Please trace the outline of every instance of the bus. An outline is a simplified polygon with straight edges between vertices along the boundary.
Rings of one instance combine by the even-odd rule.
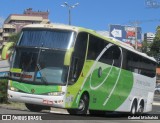
[[[113,111],[116,112],[127,112],[133,114],[148,112],[152,110],[152,106],[156,81],[156,63],[155,59],[135,50],[131,47],[113,38],[101,36],[96,31],[80,27],[66,25],[52,24],[31,24],[33,25],[28,25],[23,28],[20,38],[15,47],[12,57],[12,62],[9,79],[8,90],[8,97],[9,101],[25,103],[26,107],[31,111],[39,111],[51,107],[67,109],[68,112],[73,115],[85,115],[89,111],[90,115],[95,115],[101,112]]]

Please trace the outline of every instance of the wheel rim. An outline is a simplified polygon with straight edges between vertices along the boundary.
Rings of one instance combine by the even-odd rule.
[[[130,112],[134,115],[136,111],[135,104],[132,108],[132,112]]]
[[[80,110],[84,110],[85,108],[85,104],[84,100],[81,99],[80,101],[79,108]]]
[[[143,113],[143,106],[140,106],[139,111],[141,113]]]

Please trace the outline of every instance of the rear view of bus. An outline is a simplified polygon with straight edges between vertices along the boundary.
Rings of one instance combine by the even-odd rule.
[[[48,25],[39,25],[37,26],[28,26],[22,29],[22,33],[20,39],[16,45],[12,60],[12,64],[10,72],[10,78],[8,92],[8,97],[10,101],[16,101],[25,103],[27,108],[32,111],[40,111],[47,106],[52,106],[64,108],[64,102],[67,80],[68,72],[69,68],[67,62],[67,57],[69,50],[73,44],[75,36],[75,32],[71,30],[59,29],[54,29]]]

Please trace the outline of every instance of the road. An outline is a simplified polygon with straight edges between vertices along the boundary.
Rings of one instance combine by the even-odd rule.
[[[11,109],[1,108],[0,111],[0,116],[8,114],[11,115],[13,121],[14,120],[18,120],[12,117],[17,116],[24,117],[29,117],[34,116],[39,118],[36,120],[40,121],[41,119],[46,121],[47,122],[51,120],[55,120],[57,121],[61,120],[65,121],[80,121],[87,122],[87,123],[91,121],[91,120],[95,122],[96,123],[100,123],[98,122],[105,123],[111,122],[116,123],[124,123],[124,121],[130,121],[134,122],[136,121],[136,123],[138,122],[143,123],[143,122],[145,123],[149,123],[149,120],[133,120],[127,119],[131,116],[126,115],[114,114],[108,114],[104,116],[89,116],[91,115],[83,116],[73,116],[68,114],[52,113],[46,111],[42,112],[31,112],[27,110],[23,110]],[[149,115],[144,116],[147,117],[151,115]],[[154,122],[156,121],[154,120],[153,120]],[[18,121],[20,121],[19,119]],[[75,122],[77,123],[79,122]]]
[[[34,120],[30,118],[31,117],[35,116],[37,118],[38,122],[39,123],[49,123],[53,121],[54,120],[59,123],[65,123],[63,122],[70,123],[77,121],[75,122],[77,123],[81,123],[79,122],[88,123],[108,123],[126,123],[130,122],[137,123],[146,123],[155,122],[159,123],[160,117],[160,94],[159,96],[155,96],[154,100],[153,111],[146,115],[144,116],[146,117],[150,117],[154,115],[152,114],[156,114],[153,116],[159,116],[159,120],[151,120],[153,121],[147,120],[132,120],[129,118],[135,118],[127,115],[124,115],[116,113],[108,114],[104,116],[89,116],[91,115],[83,116],[74,116],[67,114],[66,113],[62,111],[62,112],[53,111],[51,112],[46,110],[41,112],[31,112],[27,110],[14,109],[2,107],[0,107],[0,119],[2,119],[2,115],[10,114],[13,119],[11,120],[16,123],[19,122],[20,120],[17,121],[14,117],[14,116],[18,116],[28,118],[29,116],[29,119],[32,120]],[[6,122],[8,121],[1,120],[1,123]],[[24,121],[22,122],[26,122],[28,121]],[[35,122],[37,121],[33,121],[31,122]],[[39,120],[43,119],[42,120],[42,121]],[[16,120],[16,121],[14,121],[13,120]]]
[[[154,114],[160,114],[160,95],[155,95],[154,98],[153,109],[151,113]]]

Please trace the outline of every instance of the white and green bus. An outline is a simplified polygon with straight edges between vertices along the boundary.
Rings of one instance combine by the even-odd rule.
[[[121,42],[111,38],[104,37],[96,33],[95,31],[79,27],[53,24],[34,24],[26,26],[22,29],[21,37],[15,47],[15,50],[12,57],[12,66],[11,64],[8,92],[8,98],[10,101],[23,102],[30,111],[40,111],[45,108],[50,107],[63,108],[67,109],[70,114],[86,114],[89,109],[91,115],[107,111],[126,112],[130,112],[131,114],[148,112],[152,110],[152,106],[156,79],[156,61],[152,58],[144,54],[137,51]]]

